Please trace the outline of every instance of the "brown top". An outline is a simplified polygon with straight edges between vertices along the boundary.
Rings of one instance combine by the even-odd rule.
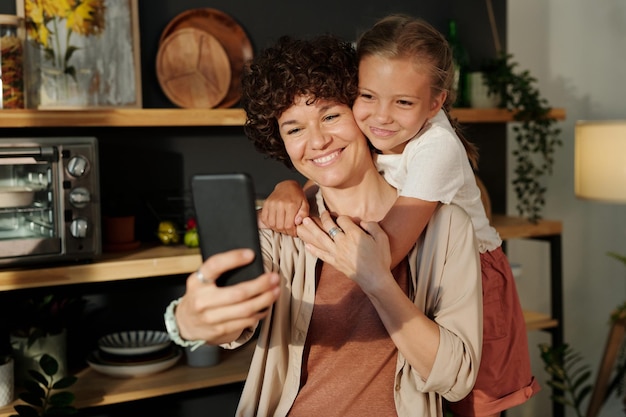
[[[304,352],[301,388],[288,416],[380,416],[397,416],[393,388],[397,354],[397,349],[382,323],[373,305],[358,285],[328,264],[322,264],[315,296],[315,303]],[[394,271],[394,275],[406,294],[408,288],[407,264],[403,261]]]

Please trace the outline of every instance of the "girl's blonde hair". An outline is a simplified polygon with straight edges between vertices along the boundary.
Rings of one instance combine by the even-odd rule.
[[[434,95],[447,91],[447,96],[442,107],[465,148],[472,167],[476,169],[478,165],[478,148],[462,135],[458,120],[450,118],[450,111],[456,99],[457,92],[454,88],[455,71],[452,50],[444,35],[424,20],[405,15],[390,15],[380,20],[371,28],[362,34],[357,43],[357,54],[359,61],[363,58],[369,56],[375,56],[387,59],[411,59],[419,68],[429,72],[431,76],[431,88]]]

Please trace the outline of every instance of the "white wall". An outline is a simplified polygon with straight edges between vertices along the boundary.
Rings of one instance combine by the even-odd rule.
[[[613,205],[576,199],[573,190],[574,125],[576,120],[626,119],[626,1],[620,0],[508,0],[508,49],[522,69],[529,69],[538,80],[538,86],[552,106],[566,108],[567,120],[561,123],[564,146],[557,151],[555,172],[549,180],[545,218],[563,220],[565,341],[584,356],[595,377],[608,331],[608,320],[611,310],[626,299],[626,267],[606,255],[607,250],[626,254],[626,205]],[[523,264],[523,275],[517,283],[524,306],[547,311],[548,269],[547,247],[542,244],[514,240],[508,247],[509,259]],[[545,335],[535,332],[530,334],[531,351],[535,372],[544,388],[539,396],[526,405],[510,411],[507,416],[550,416],[549,390],[536,344],[550,340]],[[613,397],[601,412],[602,417],[624,416],[620,402]],[[515,214],[514,194],[510,186],[508,200],[509,214]],[[512,135],[509,135],[509,148],[513,147]],[[576,415],[569,408],[567,416]]]

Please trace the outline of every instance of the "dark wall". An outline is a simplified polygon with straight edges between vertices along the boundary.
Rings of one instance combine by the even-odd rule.
[[[241,127],[190,128],[12,129],[0,131],[3,136],[95,135],[100,139],[103,205],[111,205],[118,195],[143,200],[135,203],[142,208],[137,222],[146,226],[142,238],[150,236],[154,221],[159,217],[183,220],[190,207],[188,184],[192,174],[225,171],[247,171],[253,176],[259,196],[267,196],[277,182],[286,178],[303,179],[278,163],[267,160],[255,151],[244,135]],[[232,16],[246,31],[256,52],[272,43],[282,35],[305,36],[329,32],[351,41],[378,19],[390,13],[401,12],[423,17],[445,33],[448,19],[456,18],[459,35],[470,55],[472,69],[478,69],[483,60],[495,54],[484,1],[474,0],[441,0],[436,2],[384,0],[352,1],[323,0],[303,2],[271,0],[257,1],[215,0],[210,2],[197,0],[139,0],[143,105],[147,108],[165,108],[174,107],[161,91],[156,78],[155,61],[161,32],[170,20],[185,10],[202,7],[216,8]],[[160,285],[141,286],[142,282],[113,283],[81,289],[106,307],[99,312],[101,325],[92,328],[91,340],[106,332],[127,327],[153,327],[162,325],[163,306],[181,290],[181,277],[166,285],[162,279],[156,280]],[[478,144],[482,155],[480,174],[492,194],[494,211],[503,213],[505,198],[505,126],[476,124],[467,127],[468,138]],[[193,411],[177,409],[193,402],[182,395],[165,397],[171,408],[169,415],[206,415],[206,408],[215,408],[215,403],[228,403],[226,408],[235,406],[240,387],[236,386],[226,393],[198,392],[200,398],[208,396],[213,405],[192,406]],[[135,408],[159,410],[162,405],[155,400],[86,411],[85,415],[133,415]],[[493,0],[501,37],[505,32],[506,0]],[[0,14],[15,13],[14,1],[4,0],[0,2]],[[217,415],[232,415],[232,410],[223,414],[216,410]],[[172,402],[177,397],[181,405]],[[124,323],[130,316],[134,321]]]
[[[477,0],[446,0],[430,2],[388,0],[350,1],[322,0],[314,2],[296,2],[273,0],[258,2],[219,0],[209,2],[200,0],[154,1],[142,0],[139,5],[143,106],[147,108],[164,108],[175,107],[161,91],[156,77],[155,62],[160,34],[170,20],[180,13],[193,8],[210,7],[223,11],[233,17],[246,32],[256,52],[272,43],[281,35],[306,36],[329,32],[350,40],[356,39],[360,33],[378,19],[390,13],[406,13],[424,18],[445,33],[448,19],[456,18],[460,38],[469,51],[472,68],[477,69],[484,60],[495,53],[485,3]],[[36,129],[32,131],[21,129],[2,133],[16,136],[31,135],[87,134],[98,136],[104,157],[102,161],[103,197],[105,205],[114,205],[118,194],[139,196],[140,204],[163,205],[162,201],[179,201],[184,208],[176,208],[182,217],[190,210],[188,181],[193,174],[223,171],[247,171],[254,177],[257,193],[261,197],[268,195],[276,183],[285,178],[303,180],[298,174],[287,169],[281,164],[266,159],[255,151],[244,135],[241,127],[209,128],[109,129]],[[504,165],[504,126],[471,126],[469,139],[477,143],[482,153],[481,174],[494,199],[494,210],[504,212],[505,183],[502,174]],[[501,35],[505,33],[505,0],[494,0],[494,7]],[[0,13],[13,13],[15,9],[13,1],[2,1],[0,5]],[[171,213],[163,211],[159,216],[171,217]],[[150,229],[153,219],[138,219],[147,222]],[[118,159],[131,162],[123,166]],[[169,158],[171,163],[163,165],[162,161]],[[149,196],[141,195],[149,191]]]
[[[273,0],[258,2],[219,0],[209,2],[198,0],[165,1],[161,7],[155,7],[152,1],[141,1],[139,5],[141,25],[142,64],[144,81],[144,107],[172,107],[158,87],[154,65],[160,34],[169,21],[181,12],[192,8],[209,7],[218,9],[232,16],[246,31],[256,52],[274,42],[281,35],[305,36],[329,32],[350,40],[355,40],[362,31],[370,26],[378,19],[390,13],[405,13],[424,18],[445,33],[448,19],[457,19],[459,36],[468,49],[474,66],[478,67],[485,57],[494,55],[485,2],[474,0],[441,0],[436,2],[387,0],[351,1],[322,0],[305,2]],[[494,6],[500,25],[504,29],[505,9],[505,0],[495,0]]]

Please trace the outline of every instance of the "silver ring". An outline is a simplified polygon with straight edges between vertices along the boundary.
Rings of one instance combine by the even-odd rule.
[[[209,283],[209,282],[205,277],[203,273],[202,273],[200,269],[199,268],[196,272],[196,276],[198,280],[199,281],[204,284]]]
[[[340,228],[336,226],[336,227],[331,228],[328,232],[328,234],[330,237],[330,238],[334,240],[334,237],[339,233],[344,231]]]

